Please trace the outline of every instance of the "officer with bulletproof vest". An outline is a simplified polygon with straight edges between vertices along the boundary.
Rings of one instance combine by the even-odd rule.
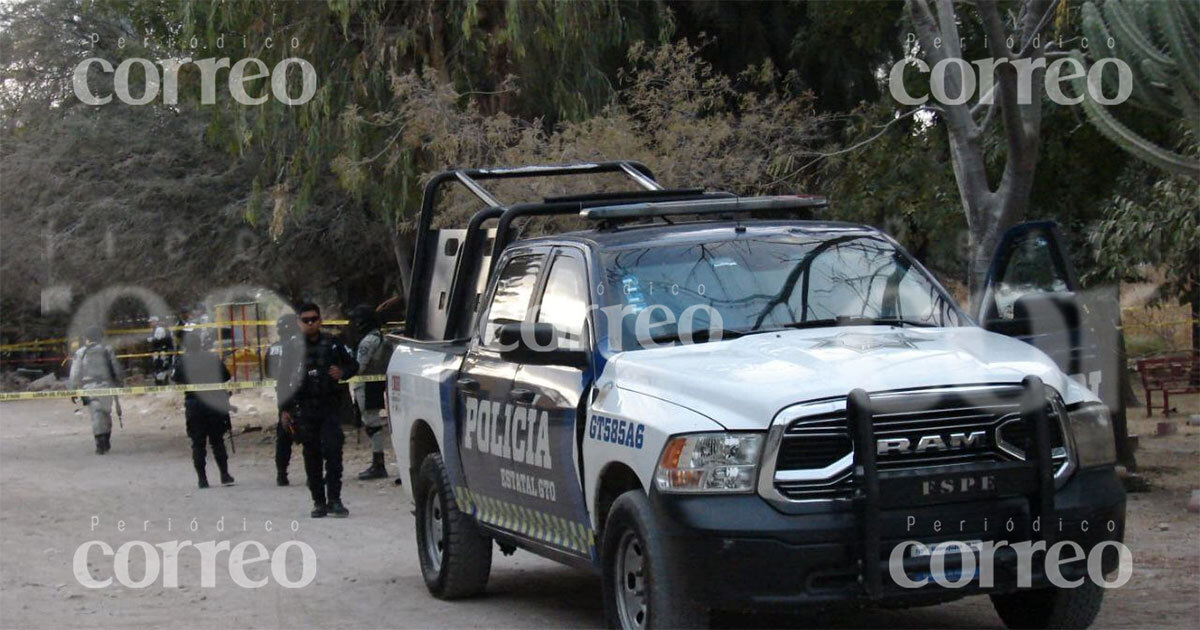
[[[284,345],[282,357],[284,372],[279,380],[283,381],[281,418],[283,426],[302,444],[307,481],[314,505],[311,516],[317,518],[326,516],[345,517],[350,514],[341,501],[344,435],[340,424],[339,381],[354,376],[358,368],[357,362],[340,340],[321,331],[321,314],[318,306],[310,302],[301,305],[297,310],[301,343]]]
[[[385,383],[381,381],[356,382],[353,387],[354,399],[371,446],[372,460],[369,466],[357,475],[361,481],[388,477],[384,455],[385,443],[384,426],[385,420],[380,414],[384,407],[383,401]],[[356,356],[360,375],[375,375],[384,374],[390,357],[374,310],[365,305],[359,305],[350,314],[349,325],[359,337]]]
[[[292,433],[283,427],[282,418],[283,405],[287,398],[287,381],[280,376],[285,373],[282,362],[285,345],[299,343],[298,336],[297,315],[288,312],[277,319],[276,324],[278,340],[269,347],[266,360],[267,378],[276,379],[277,420],[275,443],[275,460],[278,486],[289,486],[288,471],[294,441]]]
[[[185,411],[186,431],[191,443],[194,467],[197,474],[198,488],[209,488],[206,472],[206,443],[211,447],[214,459],[219,468],[221,485],[232,485],[235,481],[228,471],[228,458],[224,443],[224,434],[231,431],[230,411],[234,409],[229,403],[231,392],[225,390],[185,391]],[[224,383],[232,379],[229,371],[216,354],[204,348],[201,336],[198,332],[189,332],[184,337],[184,351],[175,370],[174,379],[178,384],[211,384]]]
[[[74,353],[69,377],[71,389],[99,389],[121,387],[123,375],[113,350],[108,346],[101,343],[103,332],[98,326],[90,326],[85,332],[86,344]],[[111,414],[114,403],[118,404],[115,396],[82,396],[82,402],[90,411],[96,454],[106,454],[111,448],[112,418]]]

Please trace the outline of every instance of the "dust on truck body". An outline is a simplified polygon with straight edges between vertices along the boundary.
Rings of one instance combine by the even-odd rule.
[[[961,554],[948,554],[938,567],[927,550],[952,540],[969,554],[986,542],[1077,542],[1085,550],[1123,537],[1125,497],[1114,469],[1113,434],[1106,405],[1072,374],[1087,355],[1069,285],[1013,279],[1044,251],[1062,253],[1052,224],[1031,224],[1007,242],[1024,243],[992,270],[984,328],[966,315],[936,280],[889,236],[867,226],[812,220],[825,199],[809,196],[739,197],[726,192],[661,188],[648,168],[632,161],[561,166],[456,170],[436,175],[425,188],[405,329],[388,366],[389,409],[396,460],[413,502],[421,567],[430,593],[449,600],[484,590],[496,546],[508,555],[518,548],[601,574],[607,624],[616,627],[704,626],[709,610],[792,608],[840,599],[920,604],[987,592],[1009,626],[1087,625],[1098,611],[1102,590],[1087,578],[1077,589],[1054,586],[1037,564],[1022,583],[1012,549],[998,549],[990,585],[982,583]],[[627,177],[634,190],[502,204],[485,186],[490,180],[597,175]],[[464,186],[485,205],[463,229],[431,229],[438,194],[450,185]],[[578,216],[585,229],[526,238],[519,229],[533,217]],[[1061,565],[1069,580],[1086,574],[1085,560]],[[1116,554],[1103,555],[1104,570],[1114,570]]]

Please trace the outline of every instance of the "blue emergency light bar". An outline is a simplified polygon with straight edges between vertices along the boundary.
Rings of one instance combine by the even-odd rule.
[[[705,215],[756,212],[780,212],[825,207],[829,204],[826,197],[813,195],[788,195],[739,198],[725,198],[636,203],[584,209],[579,213],[582,218],[593,221],[622,220],[679,215]]]

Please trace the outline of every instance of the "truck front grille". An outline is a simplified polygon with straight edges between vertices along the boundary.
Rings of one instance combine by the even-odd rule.
[[[876,394],[871,396],[877,447],[877,465],[881,472],[961,464],[972,464],[1023,460],[1030,443],[1029,430],[1019,416],[1020,386],[991,387],[952,388]],[[773,475],[775,490],[789,500],[809,500],[850,498],[853,488],[852,470],[853,445],[847,425],[845,404],[843,400],[821,403],[824,409],[792,419],[783,430],[771,470],[763,473]],[[1051,440],[1055,462],[1064,465],[1067,457],[1059,412],[1051,404],[1047,417],[1060,419],[1052,425]]]

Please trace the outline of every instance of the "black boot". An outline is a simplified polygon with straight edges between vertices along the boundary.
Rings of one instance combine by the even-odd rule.
[[[349,516],[349,512],[339,499],[332,499],[328,506],[328,513],[332,516],[342,518]]]
[[[209,487],[209,483],[206,476],[205,466],[203,463],[195,464],[198,480],[198,486],[201,490]]]
[[[278,470],[277,473],[277,478],[276,480],[277,486],[289,486],[289,481],[286,470]]]
[[[101,455],[105,453],[104,447],[103,438],[102,434],[98,434],[94,436],[95,444],[95,454]]]
[[[384,454],[380,452],[376,453],[372,453],[372,462],[370,466],[359,473],[358,480],[369,480],[385,478],[388,476],[384,461]]]
[[[314,503],[314,508],[311,513],[311,518],[322,518],[326,516],[329,512],[327,504],[322,502],[320,503]]]
[[[102,437],[103,449],[105,453],[109,452],[111,449],[111,444],[110,439],[111,433],[106,433],[101,436]]]
[[[221,481],[222,485],[233,485],[235,482],[234,478],[228,472],[227,460],[222,459],[217,461],[218,469],[219,467]]]

